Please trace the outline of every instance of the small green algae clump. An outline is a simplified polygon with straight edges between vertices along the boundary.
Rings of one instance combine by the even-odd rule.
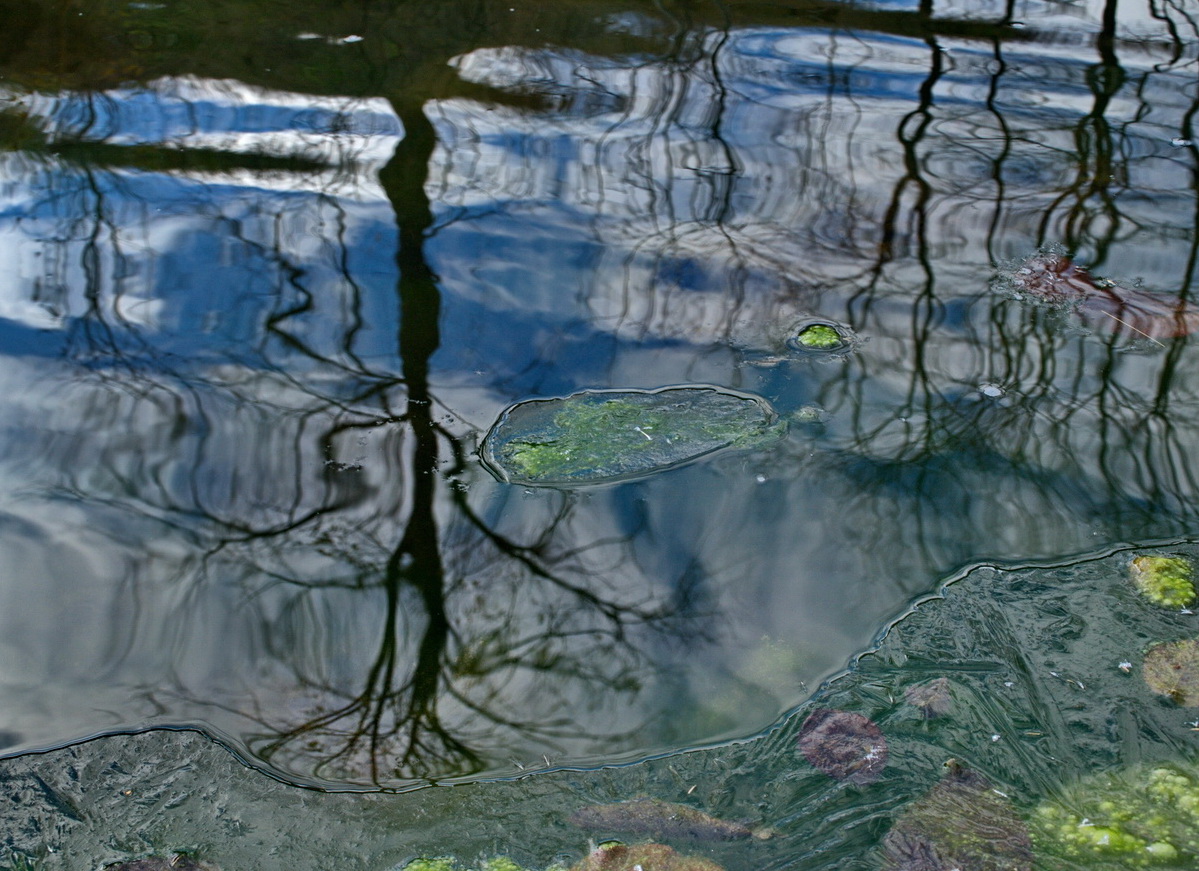
[[[796,342],[802,347],[817,350],[826,350],[839,348],[846,343],[840,332],[833,327],[825,324],[813,324],[800,331],[796,337]]]
[[[494,857],[478,862],[477,867],[462,864],[456,858],[449,856],[430,858],[418,858],[412,860],[403,866],[403,871],[528,871],[513,860],[505,856]]]
[[[1189,561],[1178,556],[1137,556],[1130,563],[1130,574],[1137,590],[1150,601],[1163,607],[1182,608],[1192,605],[1196,600],[1196,591],[1193,581],[1193,571]]]
[[[781,434],[786,429],[769,404],[759,397],[708,387],[691,386],[649,391],[584,391],[564,398],[525,401],[506,409],[485,437],[480,453],[486,464],[502,480],[526,485],[560,486],[602,483],[637,477],[660,471],[724,449],[753,447]]]
[[[1033,814],[1030,824],[1038,857],[1047,868],[1049,856],[1076,862],[1096,871],[1143,868],[1199,868],[1199,772],[1192,767],[1147,765],[1093,776],[1076,783],[1055,798],[1041,803]]]
[[[1181,706],[1199,706],[1199,639],[1187,639],[1175,642],[1164,642],[1151,646],[1145,653],[1142,665],[1142,674],[1147,684],[1153,691],[1167,696]]]

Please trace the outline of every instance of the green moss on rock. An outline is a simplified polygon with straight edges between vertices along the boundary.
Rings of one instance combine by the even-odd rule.
[[[1040,866],[1053,868],[1052,858],[1066,860],[1096,871],[1144,868],[1199,868],[1199,772],[1194,767],[1178,765],[1145,765],[1083,779],[1037,807],[1029,822]]]
[[[796,338],[797,343],[802,347],[817,350],[827,350],[839,348],[846,342],[838,330],[827,324],[812,324],[799,332]]]
[[[1189,561],[1180,557],[1145,555],[1136,557],[1131,561],[1130,572],[1134,585],[1145,598],[1158,605],[1170,608],[1181,608],[1191,606],[1196,600],[1196,591],[1193,580],[1193,570]]]
[[[710,387],[682,387],[651,391],[586,391],[564,398],[523,402],[506,410],[485,437],[480,455],[499,478],[515,483],[556,486],[607,482],[650,474],[723,449],[752,447],[784,433],[786,427],[765,399]]]

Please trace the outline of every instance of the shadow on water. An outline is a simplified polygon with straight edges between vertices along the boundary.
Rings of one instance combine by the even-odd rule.
[[[1194,425],[1199,402],[1188,337],[1148,341],[1080,326],[1067,307],[1035,304],[992,276],[1053,245],[1101,275],[1187,300],[1196,263],[1193,20],[1176,6],[1119,7],[1114,1],[1088,9],[874,9],[832,4],[513,7],[480,3],[311,9],[221,3],[202,18],[176,5],[14,6],[3,64],[3,242],[13,268],[0,300],[0,343],[6,355],[0,548],[14,569],[2,589],[5,788],[32,797],[4,847],[38,856],[37,831],[85,864],[186,845],[244,864],[265,849],[301,868],[340,858],[360,830],[363,868],[427,852],[510,853],[535,866],[574,852],[587,837],[564,822],[563,806],[649,793],[767,822],[792,836],[754,846],[756,867],[876,867],[874,847],[905,803],[929,786],[946,754],[969,760],[1033,804],[1064,776],[1192,750],[1176,709],[1119,680],[1146,640],[1187,626],[1182,616],[1120,617],[1120,631],[1102,640],[1103,614],[1127,605],[1118,556],[1055,570],[978,569],[908,616],[816,700],[874,718],[893,741],[891,768],[876,792],[848,789],[801,765],[794,748],[805,700],[912,603],[963,566],[1046,563],[1195,534]],[[762,394],[794,419],[787,441],[618,486],[529,492],[492,480],[474,456],[482,431],[512,401],[591,388],[652,388],[695,381]],[[131,735],[20,757],[88,736],[157,726],[200,729],[288,783],[366,791],[458,783],[411,796],[295,794],[276,781],[253,781],[191,733]],[[912,681],[948,676],[964,712],[948,726],[926,724],[898,701]],[[791,354],[790,332],[814,317],[862,338],[850,353],[826,359]],[[172,811],[188,802],[247,814],[192,826]],[[105,797],[71,784],[59,766],[89,771]],[[649,757],[642,765],[589,772],[570,770]],[[745,846],[710,850],[733,868]],[[115,813],[125,834],[100,836]]]

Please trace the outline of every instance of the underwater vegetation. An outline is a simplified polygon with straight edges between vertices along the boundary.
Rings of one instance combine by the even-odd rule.
[[[1027,871],[1032,867],[1033,849],[1028,829],[1009,799],[994,788],[987,777],[951,759],[940,781],[926,794],[909,805],[883,839],[884,868],[891,871]]]
[[[798,745],[805,758],[816,768],[833,778],[859,784],[867,784],[878,780],[887,764],[888,750],[885,738],[877,725],[861,714],[827,709],[818,709],[808,716],[801,728]]]
[[[1192,567],[1189,561],[1180,557],[1146,555],[1133,558],[1130,564],[1130,575],[1137,590],[1150,601],[1163,607],[1174,608],[1183,608],[1194,604],[1196,597]]]
[[[1185,336],[1199,329],[1199,309],[1183,299],[1118,285],[1112,282],[1093,278],[1087,271],[1062,254],[1050,252],[1037,252],[1005,276],[1017,293],[1024,293],[1050,304],[1074,306],[1077,314],[1087,326],[1132,338],[1158,339]]]
[[[1174,642],[1164,642],[1153,645],[1145,653],[1142,665],[1142,673],[1145,681],[1153,691],[1167,696],[1181,706],[1199,706],[1199,639],[1186,639]]]
[[[570,822],[582,828],[600,832],[611,831],[633,834],[644,834],[661,838],[686,838],[698,840],[733,840],[754,837],[762,838],[769,837],[769,831],[755,830],[743,824],[719,819],[692,807],[651,798],[641,798],[627,801],[588,806],[575,811],[569,818]]]
[[[504,411],[483,440],[480,456],[500,480],[529,485],[559,486],[609,482],[636,477],[669,468],[726,448],[751,447],[785,430],[768,401],[758,397],[710,387],[691,386],[658,390],[584,391],[565,398],[521,402]]]
[[[1081,780],[1040,804],[1029,821],[1038,855],[1054,856],[1078,862],[1095,871],[1149,867],[1199,868],[1199,771],[1194,766],[1172,765],[1142,765],[1112,772],[1105,772]]]

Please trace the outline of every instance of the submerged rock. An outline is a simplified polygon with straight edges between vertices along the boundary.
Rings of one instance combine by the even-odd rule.
[[[610,842],[601,845],[582,860],[571,867],[570,871],[725,871],[721,866],[706,858],[686,856],[663,844],[626,845],[614,842]]]
[[[1144,765],[1122,770],[1104,772],[1073,783],[1053,798],[1042,802],[1029,820],[1038,855],[1059,857],[1097,871],[1160,866],[1182,868],[1199,868],[1199,772],[1191,765]]]
[[[1029,871],[1032,867],[1032,844],[1029,831],[1010,801],[993,787],[986,777],[971,769],[951,760],[943,777],[926,795],[911,804],[898,819],[884,838],[884,870],[889,871]]]
[[[925,719],[933,719],[943,716],[948,713],[952,706],[951,685],[949,679],[945,677],[941,677],[905,688],[904,695],[905,700],[920,711]]]
[[[877,725],[864,716],[856,713],[819,708],[804,721],[798,740],[799,748],[807,760],[816,768],[834,778],[860,784],[871,783],[879,779],[887,763],[888,751],[885,739]]]
[[[689,838],[699,840],[734,840],[755,836],[761,838],[770,836],[767,832],[754,830],[740,823],[721,820],[693,807],[648,798],[584,807],[574,812],[569,819],[575,825],[594,831],[605,831],[648,835],[660,838]]]
[[[525,401],[506,409],[485,437],[481,450],[483,460],[500,480],[529,485],[559,486],[601,483],[638,477],[669,468],[727,448],[752,447],[785,428],[768,402],[760,397],[709,387],[694,386],[658,390],[584,391],[565,398]]]
[[[839,348],[845,343],[839,332],[832,325],[822,324],[812,324],[799,332],[796,339],[799,344],[806,348],[825,350]]]
[[[1175,642],[1164,642],[1152,646],[1146,651],[1142,665],[1142,673],[1145,681],[1153,691],[1167,696],[1181,706],[1199,706],[1199,639],[1186,639]]]
[[[786,343],[792,350],[811,355],[840,357],[853,350],[858,343],[856,336],[849,328],[819,320],[809,320],[795,326],[790,337]]]
[[[1199,330],[1199,308],[1178,297],[1118,285],[1113,282],[1093,278],[1086,269],[1075,264],[1061,253],[1037,252],[1005,276],[1015,291],[1052,304],[1075,306],[1078,315],[1088,326],[1131,338],[1157,339],[1183,336]]]
[[[1189,561],[1180,557],[1148,555],[1135,557],[1130,564],[1130,575],[1137,590],[1151,602],[1168,608],[1184,608],[1196,601],[1196,591],[1193,581],[1193,571]]]
[[[168,857],[150,857],[108,865],[104,871],[218,871],[215,867],[195,860],[183,854],[175,854]]]

